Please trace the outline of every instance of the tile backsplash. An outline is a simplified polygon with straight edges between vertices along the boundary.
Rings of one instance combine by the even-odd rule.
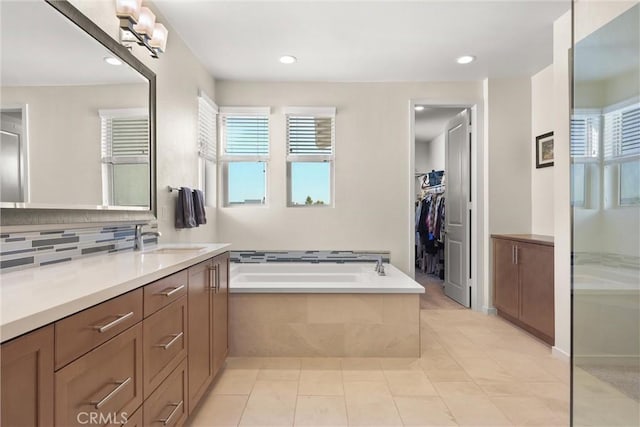
[[[0,234],[0,271],[4,272],[58,263],[93,255],[123,251],[133,249],[135,226],[128,223],[128,225],[108,225],[96,227],[65,229],[50,231],[37,231],[4,233]],[[154,235],[144,239],[145,244],[157,244],[157,239]],[[153,223],[145,227],[152,230],[157,230],[157,224]]]
[[[387,264],[390,260],[390,251],[334,251],[324,250],[320,251],[316,250],[300,251],[266,251],[244,250],[242,251],[231,251],[230,256],[231,262],[242,263],[286,262],[296,262],[325,263],[332,262],[336,263],[357,262],[376,262],[381,256]]]

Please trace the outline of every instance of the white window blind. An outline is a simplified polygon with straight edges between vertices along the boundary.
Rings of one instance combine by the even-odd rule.
[[[214,102],[203,93],[201,91],[198,97],[198,148],[199,156],[207,160],[216,162],[217,154],[217,120],[218,108]]]
[[[107,163],[149,163],[149,122],[147,113],[136,109],[130,110],[122,110],[100,111],[101,120],[102,154],[102,162]]]
[[[629,107],[604,114],[604,151],[605,159],[610,159],[630,156],[640,154],[640,106],[636,104]]]
[[[570,155],[573,157],[598,157],[598,152],[600,128],[600,115],[576,115],[571,118],[570,131]]]
[[[225,157],[229,160],[233,160],[234,156],[239,160],[243,158],[264,158],[269,156],[269,108],[221,108],[221,133]]]
[[[315,108],[291,107],[285,110],[287,130],[287,154],[289,158],[298,157],[306,157],[310,160],[317,157],[317,160],[327,160],[333,157],[335,145],[335,108]]]

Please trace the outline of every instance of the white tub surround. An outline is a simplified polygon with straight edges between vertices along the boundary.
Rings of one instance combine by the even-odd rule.
[[[309,264],[305,263],[261,263],[259,264],[233,264],[230,272],[231,276],[231,293],[315,293],[366,294],[370,293],[397,294],[420,294],[425,292],[424,288],[412,279],[390,264],[384,264],[385,276],[380,276],[374,270],[374,263],[346,263],[342,264],[332,263]]]
[[[574,266],[573,276],[574,356],[576,363],[583,365],[595,364],[605,365],[612,364],[638,366],[640,361],[640,270],[638,269],[592,264]]]
[[[69,262],[11,272],[0,275],[0,342],[5,341],[122,294],[222,253],[231,245],[227,244],[203,244],[181,245],[163,244],[141,252],[127,252],[83,258]]]
[[[378,276],[372,263],[343,264],[263,263],[259,264],[234,264],[231,269],[230,308],[230,352],[231,356],[348,357],[420,357],[419,309],[420,295],[425,289],[391,265],[385,264],[386,276]]]

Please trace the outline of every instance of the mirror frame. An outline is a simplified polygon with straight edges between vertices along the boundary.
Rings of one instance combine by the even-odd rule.
[[[145,65],[128,50],[66,0],[44,0],[44,2],[59,12],[73,24],[77,26],[136,71],[143,75],[149,82],[149,125],[150,145],[149,149],[150,163],[150,205],[148,210],[106,209],[79,209],[62,207],[49,209],[23,208],[0,208],[0,226],[4,227],[33,226],[49,224],[77,224],[115,222],[148,222],[156,219],[157,207],[156,160],[156,74]]]

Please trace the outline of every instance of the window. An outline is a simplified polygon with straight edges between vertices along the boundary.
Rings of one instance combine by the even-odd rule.
[[[101,119],[101,135],[103,174],[103,204],[118,206],[133,206],[146,207],[150,206],[149,131],[148,111],[144,109],[122,109],[118,110],[100,110],[99,115]]]
[[[333,183],[335,152],[335,108],[315,108],[293,107],[285,110],[287,131],[287,170],[288,206],[296,207],[303,206],[333,206]]]
[[[220,113],[222,152],[221,160],[224,194],[224,206],[253,205],[266,205],[266,175],[269,156],[269,119],[270,109],[266,107],[222,107]]]
[[[571,167],[570,173],[571,181],[571,205],[575,207],[588,208],[589,206],[587,197],[589,190],[597,182],[590,182],[598,178],[598,174],[594,174],[590,173],[591,170],[598,167],[600,148],[600,140],[601,114],[600,110],[577,110],[571,119],[570,128],[570,145]]]
[[[205,204],[208,206],[216,206],[217,170],[217,121],[218,107],[207,95],[200,91],[198,98],[198,144],[199,166],[199,186],[202,190],[205,198]]]
[[[611,108],[604,115],[604,162],[618,168],[618,195],[617,200],[619,206],[631,206],[640,204],[640,105],[637,101],[623,107]]]

